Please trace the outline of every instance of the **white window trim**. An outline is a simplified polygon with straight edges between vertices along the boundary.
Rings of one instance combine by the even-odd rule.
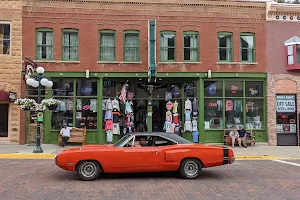
[[[10,26],[10,45],[9,54],[0,54],[0,56],[11,56],[12,44],[12,22],[8,21],[0,21],[0,24],[9,24]]]

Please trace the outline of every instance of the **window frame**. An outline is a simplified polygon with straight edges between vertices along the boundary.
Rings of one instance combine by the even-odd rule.
[[[79,30],[77,29],[70,28],[66,28],[61,30],[62,35],[61,36],[62,38],[61,43],[62,41],[61,47],[62,45],[62,50],[61,54],[62,53],[61,57],[63,61],[79,61],[79,53],[80,55],[79,48],[80,44],[79,43]],[[68,59],[64,58],[64,47],[76,47],[74,46],[70,46],[72,45],[65,46],[64,43],[64,33],[77,33],[77,38],[78,42],[77,40],[78,45],[77,46],[78,50],[77,59]]]
[[[160,36],[159,40],[160,38],[161,40],[162,34],[174,34],[174,47],[169,47],[168,45],[167,49],[169,50],[169,48],[174,48],[174,60],[163,60],[161,56],[161,52],[162,48],[166,48],[167,47],[162,47],[160,42],[160,62],[176,62],[176,31],[162,31],[160,32]]]
[[[240,35],[240,61],[244,63],[252,63],[256,62],[256,42],[255,33],[243,32],[241,32]],[[252,48],[244,48],[242,47],[241,38],[243,36],[252,36],[253,38],[253,60],[251,61],[243,61],[242,58],[242,50],[246,50],[245,49],[247,50]]]
[[[233,41],[233,33],[231,32],[218,32],[217,35],[217,39],[218,55],[218,62],[233,62],[234,58],[233,59],[234,54]],[[231,57],[230,55],[231,59],[229,60],[220,60],[220,49],[224,49],[228,49],[229,48],[222,47],[220,48],[219,37],[219,35],[230,36],[231,38],[231,48],[230,46],[231,52]]]
[[[9,54],[0,54],[0,56],[11,56],[12,44],[12,22],[6,21],[0,21],[0,26],[1,24],[5,25],[6,24],[10,25],[10,29],[9,42],[10,46],[9,50]],[[4,42],[4,39],[3,40]]]
[[[104,62],[115,62],[116,60],[116,30],[99,30],[99,41],[98,52],[99,50],[98,60]],[[101,60],[101,38],[103,33],[109,33],[114,34],[114,59],[112,60]]]
[[[246,121],[246,116],[247,114],[245,110],[246,102],[246,101],[250,99],[253,100],[259,100],[263,101],[264,109],[262,117],[261,115],[262,122],[263,120],[263,125],[261,129],[251,129],[256,131],[265,130],[267,129],[267,114],[266,109],[265,111],[267,101],[266,98],[266,81],[267,80],[258,78],[248,79],[234,79],[226,78],[221,80],[215,79],[209,80],[211,79],[203,79],[202,85],[204,86],[204,82],[207,81],[222,81],[222,96],[215,96],[217,97],[211,96],[205,96],[205,93],[203,93],[203,102],[207,99],[218,99],[222,100],[222,106],[223,104],[222,113],[222,127],[224,128],[215,129],[217,128],[203,129],[205,131],[210,131],[219,130],[217,131],[224,130],[228,130],[227,126],[226,125],[226,99],[232,99],[232,100],[236,99],[240,99],[244,102],[242,102],[243,110],[243,119],[241,119],[241,123],[245,129],[247,124]],[[232,81],[241,81],[243,86],[243,95],[240,97],[228,97],[226,96],[225,85],[226,82],[230,82]],[[248,97],[246,93],[246,82],[261,82],[262,84],[262,88],[263,92],[261,97]],[[202,111],[203,119],[205,118],[205,113],[203,112]],[[204,107],[202,107],[203,109],[204,111]]]
[[[183,34],[183,58],[184,62],[199,62],[200,58],[199,51],[199,45],[200,47],[199,43],[200,39],[199,36],[199,32],[197,31],[184,31]],[[185,47],[184,40],[184,36],[186,36],[187,35],[197,35],[197,47],[195,48],[189,47]],[[197,59],[195,60],[185,60],[184,56],[184,52],[186,51],[184,51],[186,48],[191,50],[192,49],[197,49]]]
[[[36,28],[36,46],[35,44],[36,49],[35,54],[35,58],[38,60],[52,60],[54,59],[53,55],[54,57],[54,32],[52,28]],[[38,32],[52,32],[52,38],[53,44],[51,45],[38,45]],[[50,59],[44,58],[40,58],[36,57],[38,56],[38,48],[39,46],[43,47],[44,46],[52,46],[52,58]]]
[[[123,47],[123,61],[126,62],[140,62],[140,31],[136,30],[127,30],[123,32],[123,44],[124,42]],[[127,47],[125,46],[126,38],[126,34],[128,33],[133,34],[137,34],[138,38],[138,46],[136,47]],[[125,57],[126,59],[125,54],[126,50],[125,49],[128,48],[137,48],[138,50],[138,59],[136,60],[126,60]]]

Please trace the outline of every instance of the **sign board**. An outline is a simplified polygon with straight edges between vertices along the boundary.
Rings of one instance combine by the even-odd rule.
[[[296,106],[295,95],[277,95],[276,98],[276,111],[279,112],[283,113],[290,112],[296,112]]]
[[[10,102],[14,102],[17,98],[16,96],[16,92],[9,92],[9,100]]]
[[[43,122],[43,112],[38,112],[37,115],[37,122]]]

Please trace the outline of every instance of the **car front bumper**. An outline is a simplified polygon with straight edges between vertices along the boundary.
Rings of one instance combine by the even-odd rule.
[[[229,163],[230,164],[231,164],[235,161],[235,157],[231,157]]]

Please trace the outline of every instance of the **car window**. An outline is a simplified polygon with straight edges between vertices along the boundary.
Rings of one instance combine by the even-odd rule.
[[[153,139],[153,146],[164,146],[177,144],[175,143],[174,142],[164,138],[158,136],[154,136]]]
[[[115,143],[114,146],[118,147],[119,146],[132,135],[128,134],[124,136],[123,136],[120,140]]]

